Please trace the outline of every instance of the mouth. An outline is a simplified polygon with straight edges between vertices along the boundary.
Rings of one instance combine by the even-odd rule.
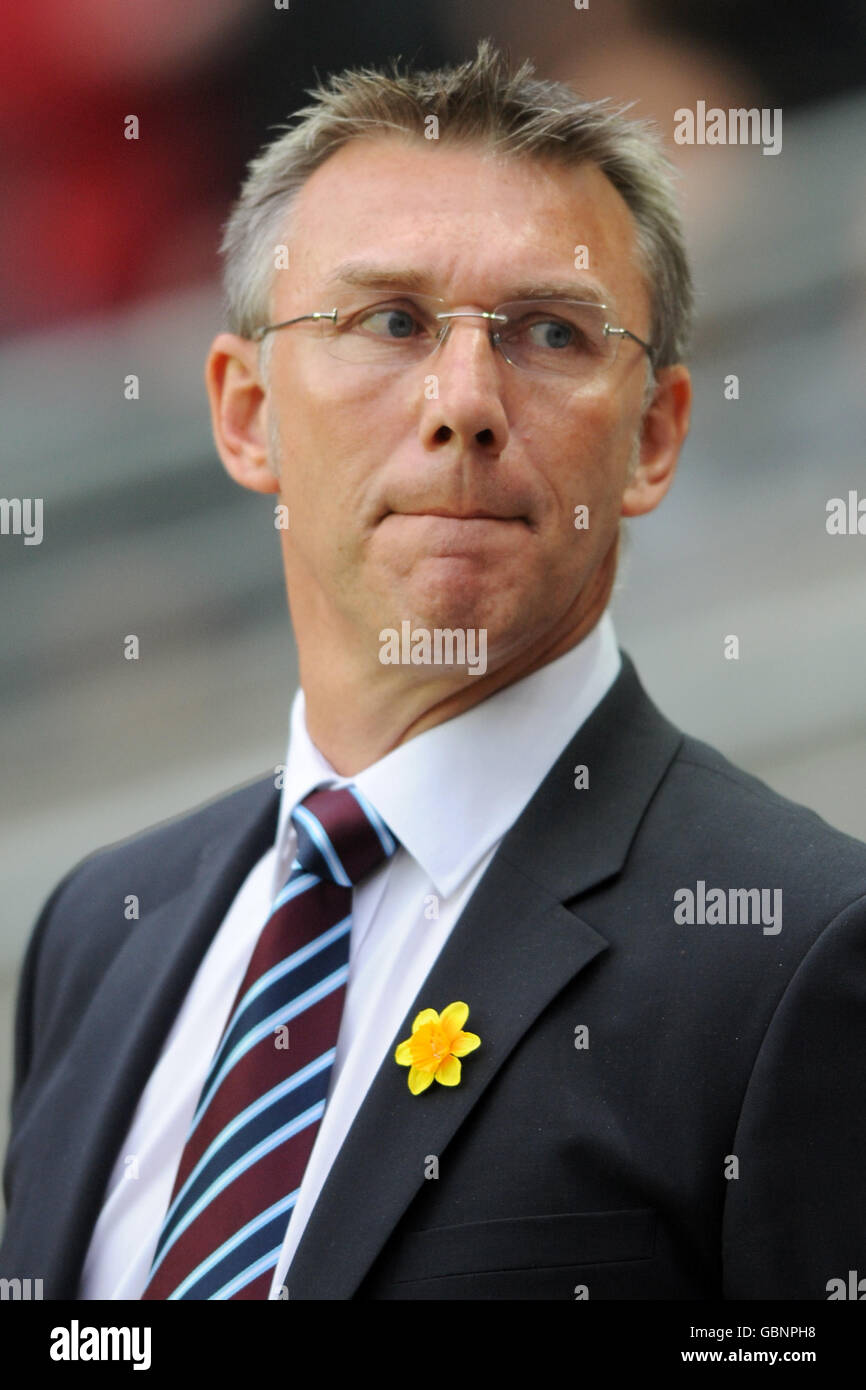
[[[387,515],[420,516],[430,516],[462,521],[482,520],[503,522],[520,521],[525,522],[526,518],[522,516],[498,514],[483,510],[476,510],[461,512],[443,508],[429,508],[425,510],[401,512],[391,512]]]

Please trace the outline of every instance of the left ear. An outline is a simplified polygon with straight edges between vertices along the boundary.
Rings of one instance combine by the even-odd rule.
[[[645,514],[655,509],[663,499],[672,483],[679,455],[689,428],[692,393],[690,373],[684,365],[678,364],[658,371],[653,399],[644,416],[641,428],[640,459],[622,497],[621,515],[627,517]]]

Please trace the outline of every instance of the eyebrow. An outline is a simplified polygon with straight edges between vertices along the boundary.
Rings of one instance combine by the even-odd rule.
[[[384,266],[364,261],[350,261],[338,265],[326,281],[326,287],[339,284],[376,291],[394,290],[399,288],[411,293],[432,294],[432,279],[428,274],[413,267]],[[612,297],[602,284],[591,282],[569,282],[534,281],[520,283],[503,292],[499,302],[526,299],[574,299],[612,305]]]
[[[410,267],[389,267],[363,261],[353,261],[343,263],[337,267],[328,278],[326,285],[339,283],[362,288],[378,290],[385,290],[398,287],[418,293],[430,293],[431,279],[426,273]]]

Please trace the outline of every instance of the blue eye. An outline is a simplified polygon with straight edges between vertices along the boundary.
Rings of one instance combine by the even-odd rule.
[[[578,336],[574,327],[559,320],[547,320],[537,322],[529,327],[528,331],[533,346],[556,350],[578,345]]]
[[[419,326],[409,310],[390,306],[375,308],[363,314],[357,321],[358,326],[375,335],[386,339],[399,340],[414,337],[414,330]]]

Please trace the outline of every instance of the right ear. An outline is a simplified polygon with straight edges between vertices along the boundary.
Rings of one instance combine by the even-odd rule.
[[[205,382],[209,399],[213,434],[220,457],[228,473],[239,485],[261,493],[279,492],[279,480],[268,459],[267,398],[258,365],[259,346],[250,340],[231,333],[221,333],[212,342],[205,368]]]

